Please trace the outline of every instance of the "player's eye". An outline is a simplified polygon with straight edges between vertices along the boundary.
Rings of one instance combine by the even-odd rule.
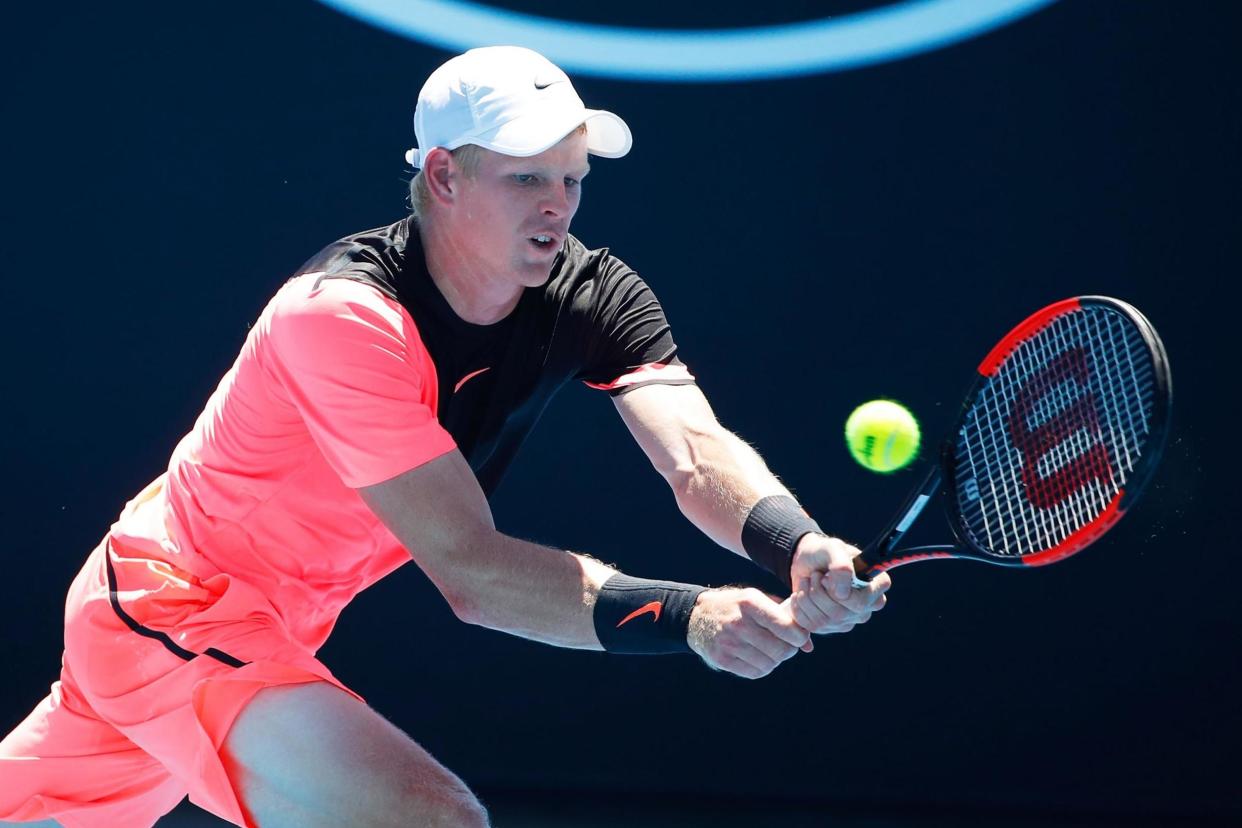
[[[532,183],[536,180],[536,176],[532,174],[524,174],[521,173],[517,174],[513,174],[512,178],[519,184],[527,184]]]
[[[581,181],[578,179],[571,177],[566,177],[564,180],[565,186],[571,188],[576,187],[580,185]]]

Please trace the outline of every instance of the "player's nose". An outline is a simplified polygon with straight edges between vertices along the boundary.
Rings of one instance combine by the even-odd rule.
[[[570,206],[569,194],[564,183],[558,183],[546,189],[542,205],[542,211],[545,216],[563,217],[569,214]]]

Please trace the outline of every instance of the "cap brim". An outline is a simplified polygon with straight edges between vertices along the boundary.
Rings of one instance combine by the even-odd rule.
[[[619,158],[627,155],[632,146],[632,135],[626,123],[618,116],[611,112],[600,110],[587,110],[588,116],[585,122],[588,136],[588,152],[601,157],[612,158]]]
[[[408,149],[404,154],[405,162],[416,169],[421,169],[424,164],[427,155],[437,147],[434,146],[422,152],[417,148]],[[461,144],[450,147],[444,148],[450,151]]]
[[[514,157],[528,157],[544,152],[561,141],[579,126],[585,124],[587,131],[587,149],[590,154],[610,158],[624,157],[632,148],[632,135],[626,123],[618,116],[608,111],[582,109],[561,113],[556,117],[549,117],[547,113],[537,113],[511,120],[494,129],[466,139],[461,142],[475,144],[490,150]],[[405,151],[405,162],[416,168],[421,168],[423,154],[417,147]]]

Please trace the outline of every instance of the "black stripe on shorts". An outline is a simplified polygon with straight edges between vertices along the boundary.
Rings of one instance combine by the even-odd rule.
[[[106,546],[104,550],[108,580],[110,604],[117,615],[134,633],[158,641],[173,654],[187,661],[194,659],[200,655],[177,645],[166,633],[151,629],[142,625],[126,612],[120,605],[116,578],[109,550]],[[229,666],[237,668],[245,666],[246,662],[215,648],[208,648],[203,654]]]

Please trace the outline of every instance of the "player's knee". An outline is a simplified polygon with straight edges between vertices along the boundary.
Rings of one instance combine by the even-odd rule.
[[[485,807],[469,792],[463,788],[450,791],[443,797],[438,797],[434,804],[423,801],[410,809],[411,813],[421,812],[426,816],[421,824],[436,828],[489,828],[490,822]]]
[[[490,822],[486,810],[478,800],[470,796],[470,800],[459,803],[457,808],[447,815],[449,819],[443,823],[446,828],[450,826],[454,828],[489,828]]]
[[[411,824],[433,828],[488,828],[490,822],[486,809],[465,783],[443,766],[421,763],[398,770],[399,779],[394,779],[386,786],[396,797],[386,799],[382,806],[386,813],[417,817]]]

